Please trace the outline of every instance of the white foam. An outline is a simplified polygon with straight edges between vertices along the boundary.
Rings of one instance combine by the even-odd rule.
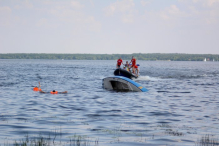
[[[136,79],[134,80],[143,80],[154,81],[161,80],[158,78],[156,78],[148,76],[140,76]]]

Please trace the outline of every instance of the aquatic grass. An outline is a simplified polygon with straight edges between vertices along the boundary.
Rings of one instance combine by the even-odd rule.
[[[85,135],[78,135],[74,134],[73,136],[69,136],[63,139],[62,136],[63,135],[61,127],[59,128],[61,129],[54,129],[54,131],[50,132],[49,135],[46,136],[41,134],[41,133],[37,136],[31,136],[27,134],[24,139],[19,140],[15,140],[12,145],[8,140],[5,144],[4,142],[4,146],[12,146],[10,145],[19,146],[55,146],[59,145],[76,146],[98,146],[99,144],[99,138],[93,139],[95,138],[91,138]]]
[[[90,144],[90,140],[89,139],[87,140],[88,137],[87,136],[75,135],[71,137],[70,138],[70,146],[89,146]],[[95,146],[96,144],[97,143],[99,143],[95,141]]]
[[[185,135],[181,132],[172,130],[173,129],[166,129],[164,133],[168,135],[175,136],[183,136]]]
[[[22,139],[19,141],[15,140],[13,144],[10,144],[8,141],[5,145],[4,143],[4,146],[12,146],[10,145],[19,146],[55,146],[60,145],[77,146],[98,146],[99,144],[99,140],[98,138],[93,141],[89,137],[82,135],[75,135],[67,138],[69,138],[69,141],[61,142],[63,141],[57,142],[56,139],[56,135],[52,138],[51,139],[50,135],[47,137],[43,137],[45,136],[39,135],[40,136],[30,138],[27,134],[24,139]]]
[[[203,136],[202,136],[200,140],[199,138],[195,144],[197,146],[219,146],[219,141],[217,137],[216,139],[214,135],[207,134]]]
[[[154,134],[152,135],[145,136],[145,132],[144,130],[141,132],[132,131],[128,130],[123,130],[121,125],[118,127],[116,127],[112,129],[102,129],[94,130],[101,133],[105,133],[106,134],[111,135],[112,141],[111,139],[110,143],[114,143],[127,142],[127,141],[125,137],[128,136],[135,136],[135,138],[134,142],[146,143],[149,140],[153,140],[154,138]]]
[[[13,145],[16,146],[50,146],[51,144],[51,139],[50,137],[46,138],[42,136],[37,137],[30,139],[27,135],[26,139],[23,139],[19,141],[21,142],[17,142],[16,139]]]

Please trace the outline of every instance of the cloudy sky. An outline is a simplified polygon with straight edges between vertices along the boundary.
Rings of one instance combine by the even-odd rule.
[[[94,53],[103,54],[122,53],[126,54],[135,53],[176,53],[219,54],[219,0],[0,0],[0,53]]]

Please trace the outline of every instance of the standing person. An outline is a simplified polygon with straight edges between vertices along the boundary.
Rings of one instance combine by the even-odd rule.
[[[135,60],[134,56],[132,56],[132,59],[130,63],[132,63],[131,67],[133,72],[134,73],[135,73],[136,65],[136,58]]]
[[[124,66],[123,61],[121,58],[121,56],[117,61],[117,68],[121,68],[120,67],[122,63]]]
[[[138,77],[139,73],[139,70],[137,65],[135,65],[134,68],[136,69],[137,73],[135,71],[135,73]]]

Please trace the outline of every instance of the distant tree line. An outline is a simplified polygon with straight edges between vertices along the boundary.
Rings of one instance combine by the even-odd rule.
[[[74,60],[115,60],[119,58],[120,57],[122,57],[123,60],[130,60],[132,56],[134,56],[139,60],[145,60],[154,61],[158,60],[175,61],[202,61],[206,58],[207,61],[219,61],[219,55],[207,54],[183,54],[171,53],[167,54],[163,53],[151,53],[145,54],[141,53],[127,54],[46,54],[28,53],[11,53],[7,54],[0,54],[0,59],[55,59]]]

